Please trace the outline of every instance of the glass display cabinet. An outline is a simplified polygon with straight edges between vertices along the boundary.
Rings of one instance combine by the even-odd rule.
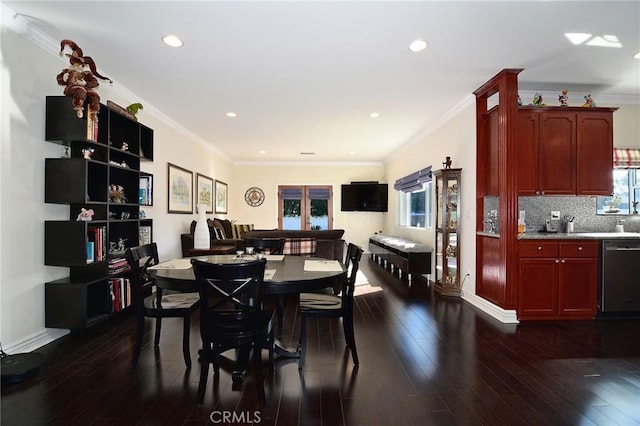
[[[461,175],[462,169],[440,169],[432,172],[435,180],[436,208],[435,237],[435,291],[443,295],[460,297],[461,293],[460,280],[460,262],[459,258],[460,250],[458,237],[459,229],[460,207],[459,203],[460,199],[459,195],[461,187]]]

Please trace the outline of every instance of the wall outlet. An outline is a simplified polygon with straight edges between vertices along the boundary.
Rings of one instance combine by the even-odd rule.
[[[559,220],[560,218],[560,211],[551,211],[551,219],[555,220]]]

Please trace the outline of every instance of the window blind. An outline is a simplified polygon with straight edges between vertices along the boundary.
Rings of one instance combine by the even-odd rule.
[[[428,182],[432,180],[431,167],[432,166],[428,166],[411,174],[399,179],[395,181],[394,186],[395,191],[410,192],[422,189],[424,183]]]
[[[624,148],[620,149],[614,149],[614,168],[640,168],[640,149],[632,148]]]

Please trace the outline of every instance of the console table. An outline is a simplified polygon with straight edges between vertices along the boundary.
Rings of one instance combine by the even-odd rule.
[[[431,266],[432,248],[422,244],[387,235],[377,234],[369,238],[369,250],[371,259],[385,267],[390,272],[395,276],[405,281],[409,281],[410,275],[415,274],[423,275],[431,273]]]

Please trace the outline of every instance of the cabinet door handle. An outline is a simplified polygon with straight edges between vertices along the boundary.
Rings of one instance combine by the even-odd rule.
[[[578,251],[582,251],[583,249],[582,245],[581,247],[580,245],[578,248]]]
[[[565,259],[563,259],[562,258],[561,263],[565,263]]]
[[[537,249],[539,251],[543,250],[542,249],[542,246],[538,246]]]
[[[537,196],[538,195],[540,194],[540,191],[537,191],[535,192]]]
[[[560,262],[557,258],[555,261],[555,263],[559,263]]]

